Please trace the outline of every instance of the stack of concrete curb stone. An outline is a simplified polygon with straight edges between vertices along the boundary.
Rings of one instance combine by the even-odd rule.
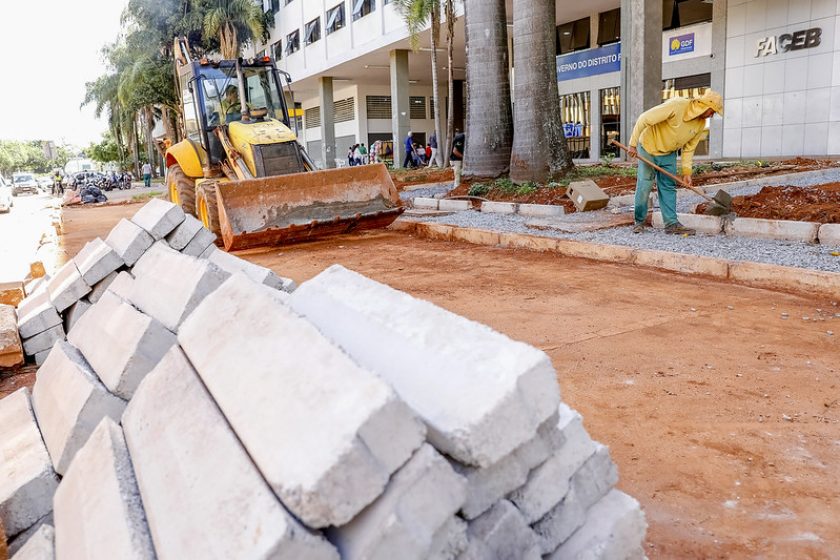
[[[172,231],[190,218],[169,219],[174,207],[158,200],[115,228],[106,244],[124,263],[105,273],[119,272],[69,329],[67,340],[57,340],[38,372],[31,399],[25,388],[0,401],[0,421],[6,428],[0,443],[0,513],[17,558],[437,558],[642,558],[646,522],[637,502],[614,488],[618,475],[607,448],[590,439],[578,414],[560,402],[554,369],[545,353],[336,265],[300,286],[209,245],[196,256],[177,251]],[[120,244],[111,238],[131,232]],[[155,219],[137,219],[154,211]]]

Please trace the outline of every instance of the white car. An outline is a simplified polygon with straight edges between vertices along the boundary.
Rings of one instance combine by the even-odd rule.
[[[11,187],[5,179],[0,175],[0,212],[5,213],[9,213],[13,204],[13,199],[12,194]]]
[[[14,173],[12,181],[12,196],[17,196],[23,192],[28,192],[34,194],[38,194],[39,185],[37,180],[32,173]]]

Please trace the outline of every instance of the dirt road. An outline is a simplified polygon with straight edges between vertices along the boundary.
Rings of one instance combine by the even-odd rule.
[[[641,501],[649,521],[648,550],[650,558],[837,558],[840,547],[840,335],[840,308],[833,302],[624,267],[527,252],[412,239],[399,233],[378,233],[241,255],[300,282],[336,262],[546,350],[555,364],[565,400],[580,411],[592,436],[609,445],[622,477],[618,486]],[[132,214],[138,206],[69,210],[65,217],[67,251],[73,255],[89,237],[106,234],[119,217]]]

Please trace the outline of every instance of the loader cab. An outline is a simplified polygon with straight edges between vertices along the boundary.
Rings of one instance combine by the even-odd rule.
[[[227,126],[234,122],[243,122],[242,102],[246,103],[251,117],[248,122],[263,122],[267,120],[281,121],[287,128],[291,127],[285,100],[274,64],[270,60],[259,59],[241,62],[245,100],[239,100],[239,84],[235,61],[208,62],[204,61],[193,61],[185,67],[181,79],[185,118],[185,130],[187,137],[201,145],[209,156],[211,164],[217,164],[225,160],[224,150],[214,131],[218,126]]]

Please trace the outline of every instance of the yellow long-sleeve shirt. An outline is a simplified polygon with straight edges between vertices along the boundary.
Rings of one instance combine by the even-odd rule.
[[[647,111],[640,116],[633,130],[629,145],[636,148],[640,142],[644,149],[651,155],[660,156],[681,150],[682,175],[691,175],[694,152],[698,144],[706,136],[706,121],[700,117],[707,107],[689,99],[676,98],[668,101]]]

